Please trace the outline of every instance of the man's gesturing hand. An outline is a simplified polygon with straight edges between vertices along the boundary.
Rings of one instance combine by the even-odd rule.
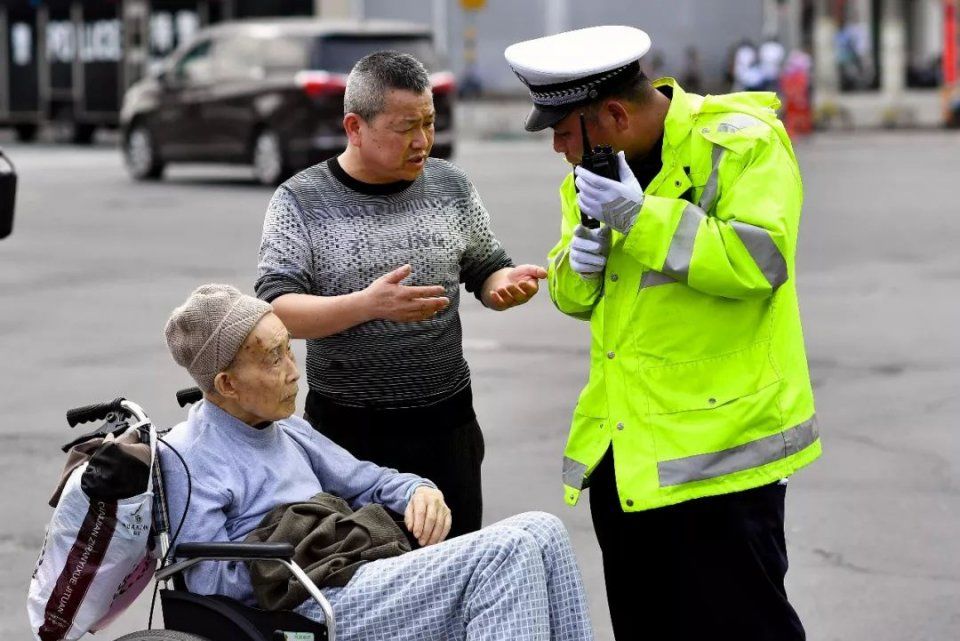
[[[427,320],[448,306],[450,302],[446,296],[444,286],[412,286],[402,285],[401,281],[410,275],[412,271],[411,265],[407,264],[378,278],[362,292],[366,298],[370,317],[400,322],[411,322]]]
[[[404,521],[407,528],[423,547],[443,541],[449,533],[452,525],[452,519],[450,510],[443,500],[443,494],[437,489],[424,485],[417,487],[406,508]]]
[[[502,269],[490,276],[484,286],[487,290],[485,302],[490,308],[500,311],[525,303],[537,293],[539,288],[539,280],[547,278],[547,271],[542,267],[535,265],[520,265],[515,267]]]

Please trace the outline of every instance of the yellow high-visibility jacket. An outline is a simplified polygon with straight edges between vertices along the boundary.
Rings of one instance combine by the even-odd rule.
[[[569,244],[580,217],[572,174],[561,184],[562,238],[549,254],[549,291],[554,304],[565,314],[591,321],[591,365],[589,381],[578,399],[564,456],[563,475],[566,501],[573,506],[605,452],[612,446],[618,492],[623,511],[639,511],[702,497],[749,489],[786,477],[819,456],[821,449],[799,315],[794,269],[803,187],[790,141],[774,111],[780,103],[772,93],[743,93],[703,97],[685,93],[673,79],[663,78],[654,84],[674,87],[665,125],[661,170],[648,186],[636,223],[626,236],[613,232],[612,245],[602,278],[583,278],[569,267]]]

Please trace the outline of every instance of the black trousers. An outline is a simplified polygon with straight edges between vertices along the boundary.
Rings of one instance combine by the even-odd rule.
[[[677,505],[626,514],[620,508],[614,477],[612,451],[608,452],[590,478],[589,501],[595,530],[602,553],[605,582],[616,641],[631,641],[635,639],[668,640],[804,641],[805,631],[786,594],[783,580],[788,567],[784,535],[784,503],[786,486],[777,483],[742,492],[688,501]]]
[[[469,387],[454,396],[428,408],[377,409],[343,406],[313,392],[308,393],[305,417],[315,429],[346,449],[359,459],[424,477],[434,482],[443,494],[452,516],[451,537],[475,531],[481,528],[482,508],[481,465],[484,455],[484,439],[472,407],[472,395]]]

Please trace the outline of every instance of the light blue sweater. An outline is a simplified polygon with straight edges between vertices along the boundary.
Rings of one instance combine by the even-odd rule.
[[[357,460],[348,452],[314,430],[305,420],[294,416],[259,429],[251,427],[208,401],[203,401],[191,408],[187,420],[173,428],[164,438],[186,461],[192,483],[188,512],[176,542],[241,542],[261,521],[268,512],[278,505],[306,500],[320,491],[342,497],[355,509],[376,502],[402,515],[415,488],[420,485],[434,485],[423,478]],[[246,565],[242,562],[224,561],[199,563],[185,573],[188,589],[199,594],[222,594],[252,605],[255,601]],[[187,476],[180,461],[170,449],[160,443],[159,449],[170,518],[171,536],[177,531],[187,500]]]

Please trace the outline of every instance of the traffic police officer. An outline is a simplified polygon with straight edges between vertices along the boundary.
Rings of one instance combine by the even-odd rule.
[[[641,73],[639,61],[651,45],[647,33],[630,27],[593,27],[514,44],[504,52],[508,63],[529,90],[534,106],[525,126],[530,132],[552,127],[555,150],[577,165],[582,157],[581,112],[591,142],[618,149],[619,180],[607,179],[578,166],[561,184],[562,237],[549,256],[549,292],[562,313],[591,322],[591,376],[577,403],[562,466],[566,501],[573,506],[589,483],[591,514],[602,553],[609,605],[616,639],[722,639],[787,641],[804,638],[803,628],[785,593],[786,554],[783,523],[786,477],[818,457],[821,449],[799,315],[794,267],[803,188],[791,143],[775,113],[779,101],[769,92],[703,97],[687,93],[670,77],[652,82]],[[581,213],[603,223],[597,230],[581,224]]]

